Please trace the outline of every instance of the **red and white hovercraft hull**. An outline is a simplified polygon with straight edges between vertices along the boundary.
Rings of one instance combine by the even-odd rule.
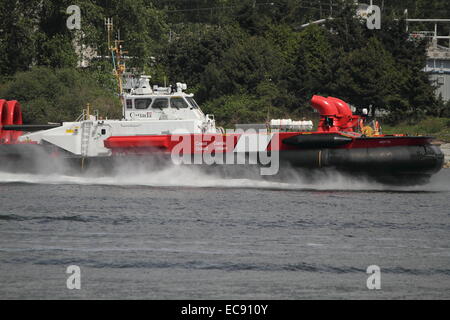
[[[432,137],[376,134],[369,136],[356,132],[361,120],[359,116],[353,115],[348,105],[340,99],[315,96],[311,99],[312,106],[321,114],[317,131],[282,131],[270,130],[263,132],[239,132],[225,133],[215,127],[215,121],[211,116],[203,114],[191,95],[185,94],[180,85],[177,91],[157,88],[123,96],[124,120],[103,120],[95,116],[85,115],[80,121],[63,123],[58,126],[27,126],[21,124],[20,107],[17,102],[11,103],[0,100],[0,112],[7,112],[6,122],[2,122],[0,152],[0,169],[11,171],[39,171],[44,167],[51,171],[56,170],[56,163],[69,163],[74,168],[98,166],[111,169],[115,163],[126,161],[138,161],[145,164],[151,158],[158,158],[160,163],[208,166],[212,170],[218,166],[254,165],[272,169],[266,175],[275,174],[287,167],[324,170],[333,169],[356,175],[368,175],[387,183],[423,183],[442,168],[444,157],[439,147],[431,144]],[[34,131],[23,134],[19,131]]]

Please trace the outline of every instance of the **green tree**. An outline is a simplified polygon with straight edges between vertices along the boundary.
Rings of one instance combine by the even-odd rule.
[[[14,0],[8,1],[4,0],[0,2],[0,73],[2,76],[14,74],[16,71],[27,70],[32,63],[36,55],[35,48],[35,42],[33,26],[38,14],[36,6],[34,1],[24,1]]]
[[[3,85],[0,89],[0,96],[9,100],[17,100],[21,103],[24,121],[26,123],[34,123],[41,124],[49,122],[74,121],[80,114],[83,108],[89,103],[91,104],[93,109],[98,109],[102,117],[117,118],[121,116],[121,109],[118,97],[117,97],[109,91],[101,88],[96,81],[89,73],[68,68],[55,70],[50,68],[42,67],[34,67],[31,71],[21,72],[17,73],[11,80]]]
[[[221,63],[224,54],[228,49],[236,44],[244,41],[244,33],[235,25],[221,26],[213,26],[195,24],[188,26],[179,26],[179,28],[174,28],[171,41],[166,46],[159,54],[160,58],[159,62],[167,67],[168,76],[171,82],[175,82],[179,81],[186,82],[191,85],[199,85],[208,65],[212,63]]]
[[[294,65],[293,74],[292,89],[296,94],[298,99],[302,102],[306,102],[315,94],[329,94],[330,83],[332,80],[333,49],[330,44],[328,30],[316,25],[311,25],[300,33],[299,40],[299,44]]]
[[[380,41],[377,38],[373,37],[368,40],[367,45],[361,49],[357,49],[349,53],[340,61],[341,65],[337,72],[337,76],[334,85],[334,91],[347,101],[359,107],[371,107],[372,113],[378,108],[387,109],[390,96],[398,93],[397,84],[399,80],[399,74],[395,66],[395,62],[391,54],[385,49]]]
[[[205,70],[204,76],[202,80],[202,85],[205,91],[203,94],[215,98],[224,95],[247,92],[251,94],[254,94],[259,83],[270,80],[276,83],[282,76],[281,72],[284,68],[283,65],[284,61],[282,56],[277,51],[273,49],[269,42],[263,38],[259,37],[249,37],[245,43],[238,43],[226,51],[219,62],[210,63]]]

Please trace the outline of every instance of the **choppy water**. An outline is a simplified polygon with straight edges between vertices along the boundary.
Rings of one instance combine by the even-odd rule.
[[[14,298],[161,299],[316,299],[445,298],[450,299],[450,170],[441,171],[428,186],[395,188],[348,178],[335,174],[313,183],[295,177],[288,183],[272,182],[255,178],[225,179],[184,168],[174,168],[152,173],[141,173],[99,177],[46,176],[0,173],[0,299]],[[366,288],[366,267],[377,264],[381,269],[381,290],[371,291]],[[67,290],[66,285],[66,267],[77,264],[81,269],[81,290]]]

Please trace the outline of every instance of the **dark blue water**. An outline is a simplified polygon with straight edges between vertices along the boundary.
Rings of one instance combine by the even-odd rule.
[[[155,173],[96,178],[92,177],[47,176],[0,173],[0,299],[65,298],[109,299],[113,298],[136,299],[315,299],[450,298],[450,170],[444,170],[427,186],[404,188],[387,187],[366,181],[352,180],[336,174],[313,185],[300,179],[285,183],[248,179],[227,180],[186,169],[171,169]],[[66,286],[66,267],[77,264],[81,269],[81,290],[68,290]],[[378,265],[381,269],[381,290],[368,290],[366,286],[368,265]]]

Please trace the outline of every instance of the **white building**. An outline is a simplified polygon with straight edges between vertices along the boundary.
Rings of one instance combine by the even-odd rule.
[[[425,69],[425,71],[430,73],[430,78],[435,84],[437,86],[436,93],[438,96],[441,95],[444,101],[450,101],[450,48],[445,47],[437,45],[433,40],[433,45],[428,49],[427,56],[427,63]]]

